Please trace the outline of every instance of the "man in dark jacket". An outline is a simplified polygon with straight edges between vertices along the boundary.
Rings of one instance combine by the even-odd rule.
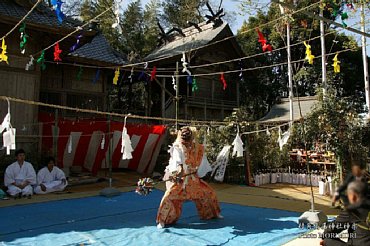
[[[367,192],[367,187],[366,183],[359,181],[354,181],[349,184],[347,190],[349,204],[344,211],[340,213],[334,222],[328,224],[327,227],[322,235],[323,240],[320,243],[320,245],[329,246],[335,246],[348,245],[359,246],[370,245],[370,201],[366,198]],[[348,234],[345,235],[348,236],[348,241],[347,243],[341,240],[338,235],[348,228]]]
[[[340,199],[341,199],[344,205],[348,205],[348,199],[345,193],[350,182],[359,181],[366,183],[368,182],[368,179],[366,175],[366,170],[362,169],[362,168],[359,162],[354,162],[351,168],[351,172],[346,178],[342,185],[337,189],[333,197],[332,204],[334,206],[336,202]]]

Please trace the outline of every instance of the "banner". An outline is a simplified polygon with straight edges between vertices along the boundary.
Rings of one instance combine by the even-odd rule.
[[[89,171],[95,174],[102,168],[108,168],[111,160],[113,168],[127,168],[142,173],[151,173],[154,169],[159,152],[165,136],[166,128],[164,125],[128,124],[126,125],[132,144],[134,150],[132,160],[122,160],[121,145],[121,138],[123,122],[110,122],[110,134],[108,134],[108,122],[104,119],[88,119],[74,121],[70,120],[58,120],[58,126],[55,130],[54,116],[50,115],[40,114],[39,119],[42,124],[42,151],[45,153],[52,153],[53,147],[53,130],[57,135],[58,150],[57,163],[60,168],[67,168],[73,166],[81,166],[85,170]]]
[[[226,170],[227,165],[228,165],[230,149],[231,149],[231,146],[227,145],[228,146],[224,146],[220,153],[218,154],[215,165],[213,168],[212,177],[215,173],[214,179],[219,182],[223,182]]]

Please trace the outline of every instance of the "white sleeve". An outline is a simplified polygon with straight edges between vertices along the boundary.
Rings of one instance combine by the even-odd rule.
[[[201,178],[203,177],[208,173],[212,171],[212,168],[209,162],[205,153],[203,155],[202,161],[197,171],[197,175]]]
[[[43,183],[44,177],[44,168],[43,168],[39,170],[37,174],[37,185],[39,185]]]
[[[27,163],[29,164],[28,166],[28,170],[26,180],[32,185],[36,184],[36,173],[31,163]]]
[[[184,155],[181,150],[180,148],[173,146],[171,152],[171,157],[169,161],[168,169],[171,173],[172,172],[176,171],[179,165],[184,163],[184,159],[185,159]]]
[[[56,177],[58,181],[64,179],[66,179],[65,175],[63,171],[64,170],[60,170],[62,169],[55,167],[57,168],[57,172]]]
[[[9,186],[11,184],[15,182],[15,178],[12,170],[12,166],[8,166],[10,167],[7,167],[5,172],[4,179],[4,184],[5,186]]]

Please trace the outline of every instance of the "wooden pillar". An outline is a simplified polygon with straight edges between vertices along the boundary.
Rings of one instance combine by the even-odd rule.
[[[245,179],[246,185],[248,185],[252,182],[250,166],[251,163],[249,149],[249,135],[246,136],[245,147],[245,151],[246,159],[245,157],[246,162],[245,169]]]
[[[213,78],[212,77],[211,91],[211,95],[212,103],[214,99],[215,87],[215,82]]]
[[[188,98],[186,98],[184,108],[185,119],[188,119]]]
[[[237,107],[240,107],[240,84],[239,80],[237,80],[236,87],[237,102]]]
[[[223,121],[224,118],[224,103],[222,99],[221,106],[221,117]]]
[[[151,91],[152,87],[152,86],[151,82],[148,82],[148,116],[152,116],[151,115],[152,99],[151,96],[152,90]]]
[[[162,111],[161,109],[162,113],[162,118],[165,118],[166,116],[166,94],[165,90],[166,86],[165,85],[166,79],[164,78],[162,78],[162,82],[161,95],[161,103]]]
[[[58,109],[55,109],[55,111],[54,120],[55,120],[53,128],[53,155],[55,158],[56,163],[55,163],[58,167],[58,140],[59,136],[58,121],[59,118],[58,113]]]
[[[207,121],[207,100],[208,99],[204,98],[204,120]]]

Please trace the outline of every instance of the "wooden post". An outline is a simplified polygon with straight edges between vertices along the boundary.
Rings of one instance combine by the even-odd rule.
[[[161,100],[162,114],[162,118],[165,118],[166,116],[166,101],[165,86],[166,79],[164,78],[162,78],[162,83],[161,96]]]
[[[236,87],[237,101],[237,107],[240,107],[240,84],[239,80],[237,80]]]
[[[326,95],[327,85],[327,77],[326,64],[327,60],[326,56],[325,37],[324,21],[322,20],[320,20],[320,32],[321,46],[322,64],[322,81],[323,93],[324,97]],[[323,8],[320,8],[320,16],[323,17]]]
[[[367,118],[370,119],[370,84],[369,86],[370,82],[368,67],[367,52],[367,48],[366,39],[365,35],[362,35],[361,40],[362,38],[362,51],[363,59],[364,77],[365,91],[366,107],[367,107],[369,111],[367,114]],[[365,6],[364,1],[361,4],[361,30],[364,34],[366,30],[365,25],[365,14],[364,10]]]
[[[111,132],[111,117],[109,114],[108,119],[108,139],[109,143],[108,148],[108,153],[109,171],[109,186],[111,189],[112,185],[112,157],[111,153],[113,146],[113,134]]]
[[[251,159],[250,161],[249,144],[249,135],[246,136],[245,149],[245,153],[246,159],[245,157],[246,162],[245,169],[245,181],[246,185],[248,185],[252,182],[250,169]]]
[[[176,82],[176,91],[175,104],[176,110],[175,108],[176,112],[176,130],[178,130],[178,123],[179,107],[179,64],[180,63],[176,62],[176,70],[175,74]]]
[[[58,137],[59,133],[58,128],[58,109],[56,109],[55,112],[55,119],[53,133],[53,154],[55,158],[56,162],[55,164],[57,165],[58,163]]]
[[[214,79],[212,78],[211,93],[211,98],[213,103],[214,98],[215,86]]]
[[[207,101],[205,97],[204,100],[204,120],[207,121]]]
[[[224,118],[224,102],[222,99],[221,104],[221,120],[225,119]]]

